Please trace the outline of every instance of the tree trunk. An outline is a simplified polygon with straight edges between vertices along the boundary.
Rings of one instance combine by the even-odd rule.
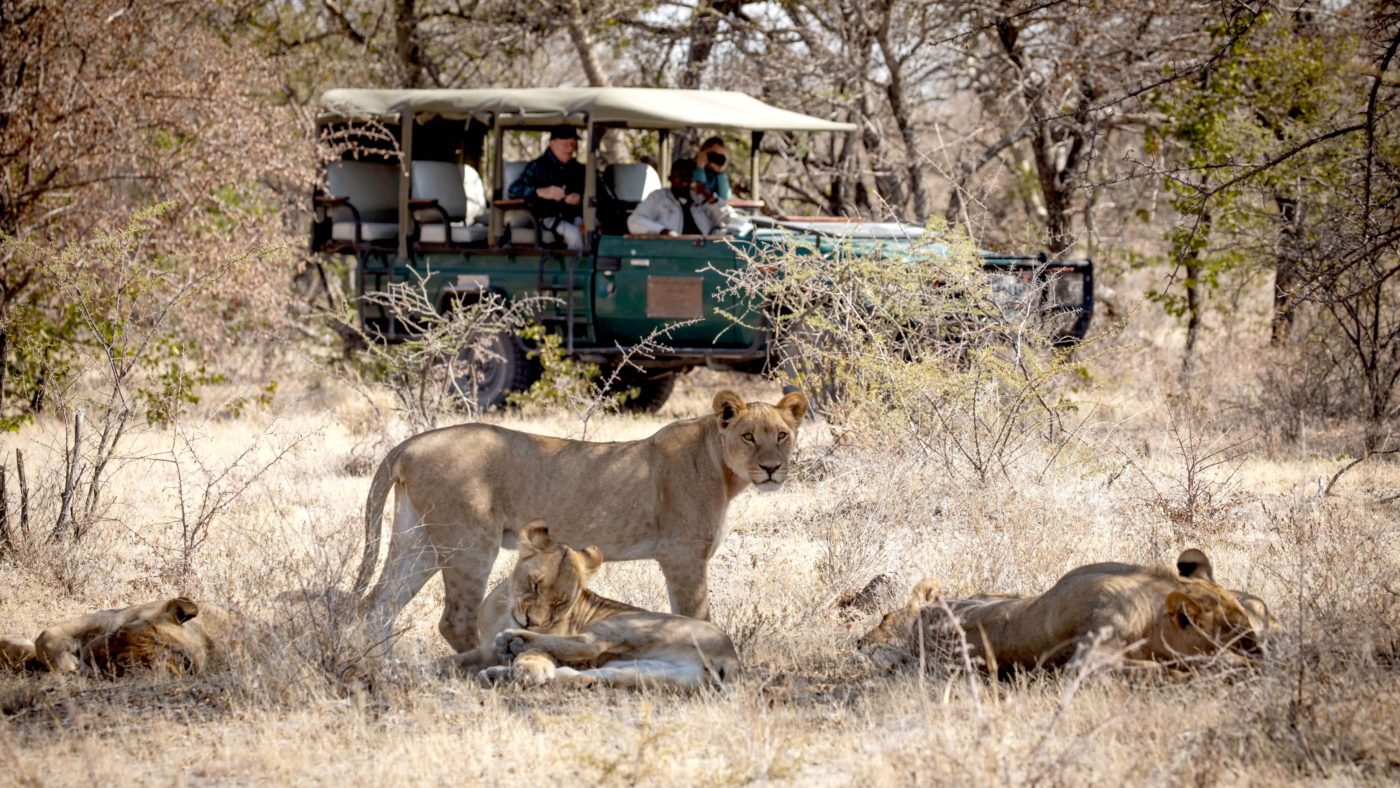
[[[561,4],[560,10],[566,15],[569,35],[578,55],[581,66],[591,87],[611,87],[610,77],[598,58],[596,46],[580,0],[569,0]],[[617,135],[605,135],[601,144],[601,154],[608,163],[619,163],[625,161],[628,155],[621,137]]]
[[[1296,199],[1284,194],[1275,194],[1275,202],[1279,212],[1279,250],[1276,258],[1270,345],[1279,346],[1286,342],[1294,322],[1294,292],[1298,284],[1302,250],[1302,209]]]
[[[880,27],[876,37],[888,75],[885,91],[892,115],[899,130],[905,152],[907,173],[912,201],[913,218],[918,222],[925,222],[928,217],[928,199],[923,180],[923,165],[920,146],[918,142],[910,111],[905,98],[902,74],[903,63],[896,55],[890,42],[890,28],[893,16],[891,4],[885,3]]]
[[[701,85],[708,62],[718,38],[721,20],[726,17],[740,17],[744,0],[698,0],[695,11],[692,16],[690,31],[690,44],[685,68],[679,81],[679,87],[687,89],[698,89]]]
[[[424,66],[418,28],[419,20],[416,11],[416,0],[400,0],[396,7],[395,26],[395,37],[396,51],[400,68],[400,85],[405,88],[417,88],[424,87]]]

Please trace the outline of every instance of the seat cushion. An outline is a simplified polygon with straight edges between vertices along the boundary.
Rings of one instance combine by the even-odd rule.
[[[394,223],[398,219],[399,168],[393,164],[355,161],[331,162],[327,169],[327,185],[329,193],[334,196],[347,198],[359,213],[362,222]],[[346,219],[343,211],[336,211],[335,219],[342,222]]]
[[[462,244],[484,241],[488,234],[488,228],[483,225],[463,225],[454,223],[451,227],[451,237],[453,243]],[[444,227],[440,222],[435,224],[424,224],[420,226],[419,235],[420,241],[424,243],[444,243],[445,234]]]
[[[516,226],[510,228],[509,241],[510,245],[525,246],[534,246],[538,245],[534,226],[522,227]],[[559,239],[554,232],[544,230],[544,243],[557,243]]]
[[[368,242],[397,239],[398,234],[398,224],[385,222],[366,222],[361,225],[361,240]],[[355,242],[355,223],[351,221],[338,221],[333,223],[331,237],[335,240],[351,242]]]
[[[411,196],[415,199],[433,199],[444,209],[451,221],[463,220],[467,211],[467,197],[465,193],[463,167],[450,161],[413,161],[412,172]]]
[[[503,163],[503,178],[502,182],[505,188],[507,194],[509,194],[509,189],[514,183],[523,173],[529,161],[507,161]]]
[[[625,202],[638,203],[645,199],[649,194],[662,187],[658,174],[649,164],[639,162],[610,165],[605,175],[611,185],[617,199]]]

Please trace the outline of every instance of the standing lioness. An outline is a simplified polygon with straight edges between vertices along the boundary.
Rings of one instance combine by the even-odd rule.
[[[674,614],[708,619],[707,563],[723,538],[728,502],[751,484],[762,490],[776,490],[787,476],[787,461],[808,402],[801,393],[789,393],[776,405],[743,402],[739,396],[726,390],[715,396],[712,415],[675,422],[642,440],[605,444],[539,436],[481,424],[460,425],[419,434],[394,447],[377,470],[367,501],[365,553],[354,588],[358,595],[368,590],[378,556],[383,509],[392,482],[396,505],[388,557],[382,575],[363,603],[377,636],[387,641],[398,613],[436,571],[443,570],[446,604],[438,629],[458,652],[477,647],[476,618],[496,555],[502,546],[515,548],[518,524],[538,519],[554,524],[554,537],[568,544],[595,544],[609,560],[657,559],[665,577]]]

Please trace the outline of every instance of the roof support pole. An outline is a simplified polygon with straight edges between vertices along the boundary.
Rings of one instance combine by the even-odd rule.
[[[760,176],[760,153],[761,143],[764,136],[764,131],[751,131],[750,175],[750,200],[761,201]]]
[[[496,202],[504,197],[503,144],[504,130],[495,117],[491,120],[491,148],[489,155],[491,178],[491,196],[492,204],[489,221],[489,243],[494,246],[503,235],[503,223],[502,210],[496,207]]]
[[[582,212],[583,224],[582,230],[585,241],[585,248],[591,248],[588,244],[596,225],[596,214],[598,189],[597,184],[599,153],[603,136],[607,133],[607,127],[597,127],[590,121],[586,127],[588,142]]]
[[[658,166],[661,182],[664,186],[668,181],[671,165],[672,158],[671,153],[671,137],[669,129],[660,129],[658,133],[658,153],[659,157]]]
[[[402,113],[401,136],[401,164],[399,176],[398,213],[399,232],[398,237],[398,259],[407,260],[407,240],[411,231],[412,218],[408,208],[411,191],[410,181],[414,127],[417,119],[412,111]]]

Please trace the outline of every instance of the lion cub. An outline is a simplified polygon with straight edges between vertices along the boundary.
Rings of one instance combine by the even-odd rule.
[[[213,630],[222,630],[226,627],[227,613],[211,605],[202,607],[184,596],[122,608],[99,611],[66,621],[46,629],[33,641],[12,637],[0,638],[0,664],[9,669],[74,673],[85,667],[100,675],[115,676],[134,670],[162,668],[173,673],[195,673],[206,669],[218,656]]]
[[[553,681],[578,685],[698,687],[724,683],[738,676],[739,662],[733,643],[723,631],[708,621],[644,610],[594,594],[585,587],[604,559],[596,545],[579,551],[555,542],[543,522],[534,520],[521,530],[518,562],[510,578],[496,587],[485,600],[478,626],[481,647],[448,659],[458,670],[477,671],[478,680],[488,685],[512,680],[531,687]]]
[[[1251,657],[1259,655],[1259,637],[1277,625],[1258,598],[1246,594],[1252,605],[1245,607],[1234,593],[1215,583],[1208,558],[1200,550],[1190,549],[1178,559],[1178,571],[1121,563],[1090,564],[1068,572],[1047,592],[1034,597],[988,595],[944,601],[962,629],[972,657],[995,673],[1066,664],[1087,648],[1101,648],[1120,652],[1127,665],[1157,666],[1224,652]],[[940,601],[937,583],[928,578],[917,585],[908,606],[889,614],[857,643],[858,650],[878,665],[891,668],[913,663],[920,652],[952,657],[956,654],[956,633]]]

